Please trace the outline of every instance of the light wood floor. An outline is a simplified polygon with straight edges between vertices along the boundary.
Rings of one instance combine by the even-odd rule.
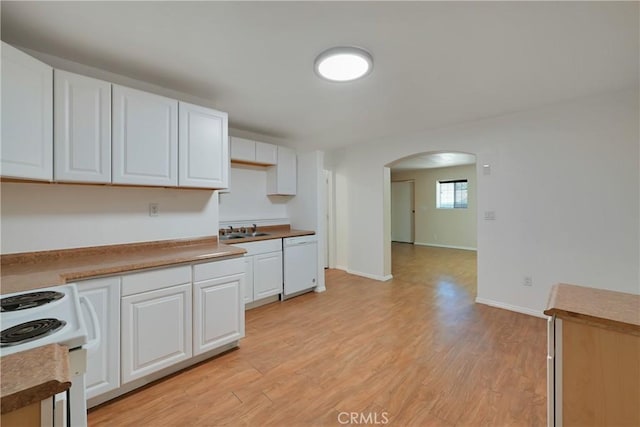
[[[291,300],[262,307],[246,312],[246,337],[237,349],[93,410],[88,414],[91,426],[338,426],[349,418],[348,412],[362,413],[366,420],[396,426],[480,426],[541,426],[545,424],[545,338],[545,320],[473,303],[475,302],[476,252],[393,244],[393,280],[383,283],[332,270],[326,272],[327,291],[321,294],[309,293]]]

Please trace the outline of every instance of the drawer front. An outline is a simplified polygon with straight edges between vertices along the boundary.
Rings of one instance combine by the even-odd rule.
[[[122,296],[126,296],[182,284],[191,283],[191,265],[159,269],[130,274],[122,276]]]
[[[193,273],[194,282],[224,277],[236,274],[240,274],[245,272],[245,260],[242,256],[237,258],[211,262],[194,265],[194,275]]]
[[[240,247],[248,251],[246,254],[248,256],[278,251],[282,251],[282,239],[272,239],[260,241],[234,244],[232,245],[234,246]]]

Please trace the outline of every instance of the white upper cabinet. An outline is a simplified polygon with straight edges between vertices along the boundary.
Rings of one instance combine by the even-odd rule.
[[[267,175],[267,195],[295,195],[297,190],[297,158],[294,150],[281,146],[277,146],[277,166],[269,168]]]
[[[54,120],[55,124],[54,143],[54,180],[59,181],[94,183],[111,183],[111,83],[59,70],[54,71]]]
[[[178,186],[222,189],[228,186],[229,151],[228,136],[228,117],[227,113],[191,104],[179,102],[179,173]]]
[[[255,162],[255,142],[247,139],[231,136],[230,139],[231,152],[230,155],[232,161],[247,162]]]
[[[235,137],[231,137],[231,160],[241,163],[245,163],[261,165],[277,165],[277,147],[276,145]]]
[[[113,84],[113,133],[112,137],[113,175],[113,183],[158,186],[177,186],[178,182],[178,101],[157,95]]]
[[[273,165],[277,164],[277,146],[272,144],[255,141],[255,159],[256,163],[268,165]]]
[[[1,149],[0,153],[1,165],[0,174],[5,177],[24,179],[51,181],[53,177],[53,68],[7,44],[2,41],[1,86],[1,105],[2,109],[1,130]]]

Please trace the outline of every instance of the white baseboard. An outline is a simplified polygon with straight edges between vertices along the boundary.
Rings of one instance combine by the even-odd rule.
[[[546,319],[548,317],[543,312],[524,307],[517,306],[493,300],[477,297],[475,302],[478,303],[494,307],[516,312]]]
[[[326,287],[325,286],[319,287],[321,286],[317,286],[314,288],[314,292],[317,293],[321,293],[326,291]]]
[[[394,277],[391,275],[382,276],[380,275],[375,275],[367,273],[356,271],[350,269],[346,269],[345,271],[350,274],[351,274],[371,279],[384,282],[392,279]]]
[[[473,247],[460,246],[452,245],[447,245],[430,243],[418,242],[414,242],[414,245],[425,246],[437,247],[455,249],[468,250],[473,251],[477,251],[477,248]]]
[[[355,271],[343,266],[335,266],[334,268],[339,270],[344,271],[349,274],[355,275],[375,280],[384,282],[392,279],[394,277],[391,275],[382,276],[378,275],[374,275],[357,271]]]

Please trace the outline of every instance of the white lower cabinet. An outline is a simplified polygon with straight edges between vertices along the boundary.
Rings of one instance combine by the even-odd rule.
[[[194,311],[193,322],[194,328],[193,343],[193,356],[197,355],[237,340],[244,336],[244,318],[243,295],[245,283],[245,261],[241,258],[194,265],[193,304]]]
[[[255,301],[269,296],[281,294],[283,290],[283,274],[282,251],[256,255],[253,257],[254,261],[253,270],[254,268],[254,282],[253,295]]]
[[[189,265],[173,268],[139,273],[123,277],[123,294],[122,303],[122,382],[125,383],[142,377],[192,357],[192,294],[191,273]],[[162,288],[128,295],[132,291],[150,288],[154,283]]]
[[[253,302],[253,285],[254,281],[253,264],[253,257],[249,256],[244,256],[245,270],[245,279],[243,293],[243,300],[245,304]]]
[[[86,384],[85,383],[86,398],[88,399],[118,388],[120,383],[120,277],[110,277],[79,282],[78,287],[81,299],[86,298],[92,305],[82,304],[83,316],[87,323],[88,334]]]
[[[245,304],[271,296],[283,293],[283,274],[282,239],[273,239],[261,241],[234,244],[233,246],[241,247],[247,251],[245,255],[245,272],[247,279],[243,300]]]
[[[207,352],[214,356],[216,350],[233,344],[243,337],[245,329],[243,296],[246,276],[246,258],[239,257],[230,259],[146,270],[121,276],[87,280],[78,283],[83,313],[89,334],[87,347],[88,353],[85,396],[96,405],[133,389],[145,383],[151,374],[164,375],[161,371],[169,373],[207,357]],[[203,354],[199,359],[193,357]]]

